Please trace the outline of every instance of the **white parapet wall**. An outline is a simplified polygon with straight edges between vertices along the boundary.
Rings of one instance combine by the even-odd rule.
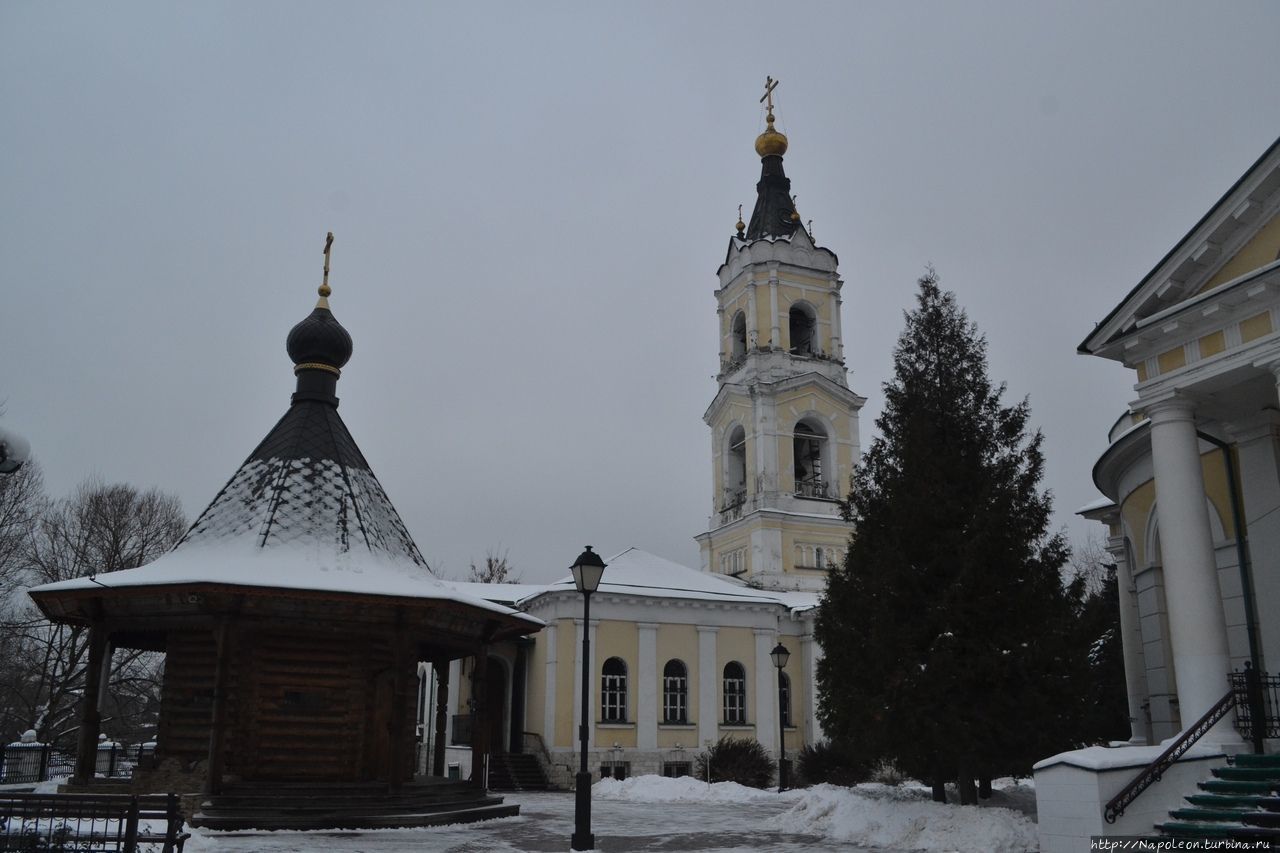
[[[1038,762],[1034,768],[1040,853],[1077,853],[1089,850],[1091,836],[1152,835],[1156,824],[1169,820],[1169,810],[1185,806],[1184,797],[1195,792],[1197,783],[1210,777],[1212,768],[1225,765],[1225,753],[1216,747],[1194,746],[1157,781],[1140,794],[1113,824],[1105,823],[1105,805],[1167,748],[1167,744],[1152,746],[1107,748],[1095,747],[1061,753]]]

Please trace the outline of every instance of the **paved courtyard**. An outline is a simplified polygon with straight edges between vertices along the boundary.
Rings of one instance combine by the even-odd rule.
[[[207,833],[198,830],[185,847],[189,853],[303,853],[311,851],[342,853],[567,853],[573,828],[573,796],[569,794],[526,793],[509,795],[507,800],[523,806],[519,817],[463,826],[424,829],[310,833],[284,832],[260,833]],[[593,823],[597,850],[607,853],[630,851],[713,851],[717,853],[815,853],[868,851],[860,847],[811,836],[784,835],[774,828],[775,818],[789,807],[787,803],[691,803],[657,804],[599,799],[593,803]]]

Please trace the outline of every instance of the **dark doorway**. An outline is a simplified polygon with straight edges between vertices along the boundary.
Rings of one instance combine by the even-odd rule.
[[[487,674],[485,699],[489,706],[486,714],[489,737],[490,750],[495,753],[504,753],[508,751],[508,744],[504,734],[504,724],[506,708],[506,663],[498,658],[490,657]]]

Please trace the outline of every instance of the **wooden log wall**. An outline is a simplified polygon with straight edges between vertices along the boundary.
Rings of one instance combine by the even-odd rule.
[[[175,757],[186,763],[208,759],[216,651],[214,636],[210,631],[185,633],[170,633],[168,637],[157,736],[159,758]],[[223,755],[230,759],[235,747],[235,737],[229,732]],[[234,691],[229,700],[229,712],[234,720],[236,698]]]

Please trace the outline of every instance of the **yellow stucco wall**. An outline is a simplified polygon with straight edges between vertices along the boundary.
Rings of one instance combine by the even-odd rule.
[[[545,717],[547,643],[546,636],[543,632],[533,635],[534,645],[528,652],[525,685],[525,730],[542,734]]]
[[[1248,342],[1268,334],[1272,331],[1271,317],[1269,312],[1263,312],[1241,321],[1240,328],[1242,342]]]
[[[658,629],[656,641],[656,658],[657,682],[650,687],[657,703],[658,735],[659,748],[674,748],[677,744],[690,748],[697,747],[697,725],[699,710],[698,634],[694,625],[676,625],[664,624]],[[688,678],[688,727],[666,726],[662,721],[662,674],[666,663],[673,658],[681,660],[685,665]]]
[[[579,641],[575,624],[572,619],[560,619],[555,622],[558,631],[557,644],[562,653],[558,653],[558,661],[556,673],[556,712],[554,746],[563,747],[571,747],[577,738],[574,729],[574,693],[575,675],[574,668],[575,647]]]
[[[593,716],[597,722],[595,737],[597,744],[608,745],[616,742],[625,747],[634,747],[636,743],[635,725],[637,705],[638,648],[638,630],[635,623],[612,620],[603,620],[597,625],[594,649],[595,667],[591,677],[592,687]],[[600,686],[603,664],[609,657],[618,657],[626,663],[627,681],[627,725],[623,727],[601,723]]]
[[[1225,335],[1223,331],[1218,331],[1202,337],[1198,341],[1201,358],[1207,358],[1226,350]]]
[[[1186,356],[1184,348],[1180,346],[1171,350],[1162,353],[1157,356],[1157,362],[1161,375],[1182,367],[1186,365]]]
[[[1218,271],[1200,291],[1203,292],[1275,261],[1280,254],[1280,215],[1273,218]]]
[[[740,737],[744,734],[740,727],[723,729],[723,692],[722,678],[725,665],[732,661],[736,661],[742,665],[746,675],[746,718],[748,726],[753,726],[757,721],[757,711],[755,705],[755,641],[753,629],[748,628],[726,627],[720,629],[717,635],[717,650],[716,693],[718,706],[714,710],[714,718],[722,730],[721,734],[735,734]]]
[[[1152,505],[1157,499],[1156,484],[1154,480],[1148,480],[1125,497],[1121,505],[1121,514],[1132,536],[1131,542],[1137,568],[1146,567],[1153,558],[1146,553],[1146,544],[1149,537],[1147,528]],[[1223,530],[1228,538],[1232,537],[1234,529],[1231,520],[1229,492],[1221,451],[1214,450],[1201,455],[1202,474],[1206,494],[1217,515]]]

